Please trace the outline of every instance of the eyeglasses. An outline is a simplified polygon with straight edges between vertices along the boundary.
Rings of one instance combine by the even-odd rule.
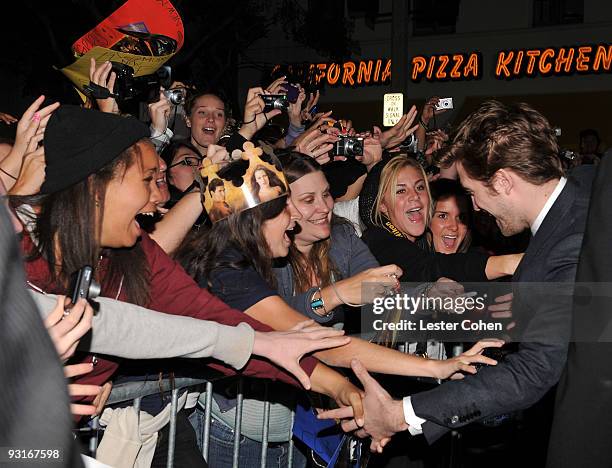
[[[182,160],[168,166],[168,170],[169,169],[176,166],[181,165],[192,167],[197,167],[201,165],[202,159],[194,156],[195,157],[186,157]]]

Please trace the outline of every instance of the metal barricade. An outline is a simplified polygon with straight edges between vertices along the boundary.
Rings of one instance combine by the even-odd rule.
[[[167,468],[173,468],[176,436],[176,420],[178,412],[178,398],[181,391],[193,387],[205,385],[204,392],[205,396],[204,421],[204,431],[202,445],[202,452],[204,459],[208,459],[210,444],[210,434],[212,411],[213,382],[201,379],[183,378],[177,378],[172,380],[166,379],[151,381],[125,383],[114,386],[106,405],[114,405],[132,400],[135,411],[140,411],[140,404],[143,397],[163,392],[171,392],[171,406],[168,443]],[[239,378],[237,382],[238,387],[233,450],[233,468],[239,468],[240,441],[244,395],[244,378]],[[264,394],[264,418],[262,428],[262,442],[260,466],[265,468],[269,444],[268,440],[269,436],[270,404],[268,400],[268,383],[266,380]],[[99,417],[92,419],[91,427],[80,429],[79,432],[92,432],[89,442],[89,448],[90,456],[95,457],[98,445],[99,433],[105,429],[99,425]],[[293,465],[294,444],[291,438],[292,431],[289,435],[288,468]],[[294,413],[292,412],[290,428],[294,426]]]

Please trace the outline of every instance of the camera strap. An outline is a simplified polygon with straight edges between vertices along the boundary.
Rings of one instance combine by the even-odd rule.
[[[408,239],[399,229],[395,227],[393,223],[385,216],[383,216],[383,222],[384,220],[382,227],[384,229],[391,234],[396,237]]]
[[[118,99],[118,95],[112,93],[106,88],[100,85],[94,83],[90,81],[88,85],[83,88],[85,93],[92,98],[97,100],[100,99],[106,99],[111,97],[117,99]]]

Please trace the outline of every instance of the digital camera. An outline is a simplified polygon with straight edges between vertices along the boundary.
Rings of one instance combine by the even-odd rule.
[[[399,146],[399,149],[404,152],[415,153],[417,153],[418,149],[418,140],[414,134],[410,134]]]
[[[177,88],[175,89],[170,89],[163,92],[164,96],[169,100],[171,104],[177,106],[185,104],[186,98],[186,90],[183,88]]]
[[[287,110],[289,105],[289,101],[287,95],[283,94],[261,94],[260,96],[264,102],[264,107],[263,112],[266,113],[276,109],[283,111]]]
[[[439,99],[438,103],[435,108],[437,109],[435,110],[453,109],[453,100],[452,96],[447,98],[443,98]]]
[[[344,135],[338,135],[339,140],[334,144],[333,154],[340,156],[349,157],[362,156],[364,151],[364,139],[361,137],[350,136]]]
[[[162,67],[154,74],[135,77],[133,67],[117,62],[111,62],[112,66],[112,70],[116,75],[116,79],[113,93],[117,96],[117,100],[121,102],[136,100],[146,102],[153,102],[159,94],[160,86],[167,87],[171,86],[171,73],[169,67]]]

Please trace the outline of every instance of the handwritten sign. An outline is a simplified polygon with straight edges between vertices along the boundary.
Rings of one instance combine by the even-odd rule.
[[[184,40],[184,32],[182,20],[169,0],[128,0],[125,4],[74,43],[72,48],[77,58],[75,62],[60,71],[72,81],[81,93],[89,81],[89,73],[90,59],[94,58],[98,64],[107,61],[119,62],[133,67],[135,76],[148,75],[154,73],[182,47]],[[119,42],[124,40],[127,31],[142,33],[150,35],[161,35],[176,41],[176,49],[171,53],[163,55],[145,55],[113,50]]]
[[[84,35],[73,44],[72,49],[77,56],[83,55],[95,46],[110,48],[126,36],[121,30],[130,29],[169,37],[177,41],[177,51],[182,47],[184,40],[184,29],[180,16],[169,0],[129,0],[123,5],[90,31]]]
[[[383,117],[383,125],[390,127],[395,125],[401,118],[403,114],[403,93],[388,93],[384,94]]]

